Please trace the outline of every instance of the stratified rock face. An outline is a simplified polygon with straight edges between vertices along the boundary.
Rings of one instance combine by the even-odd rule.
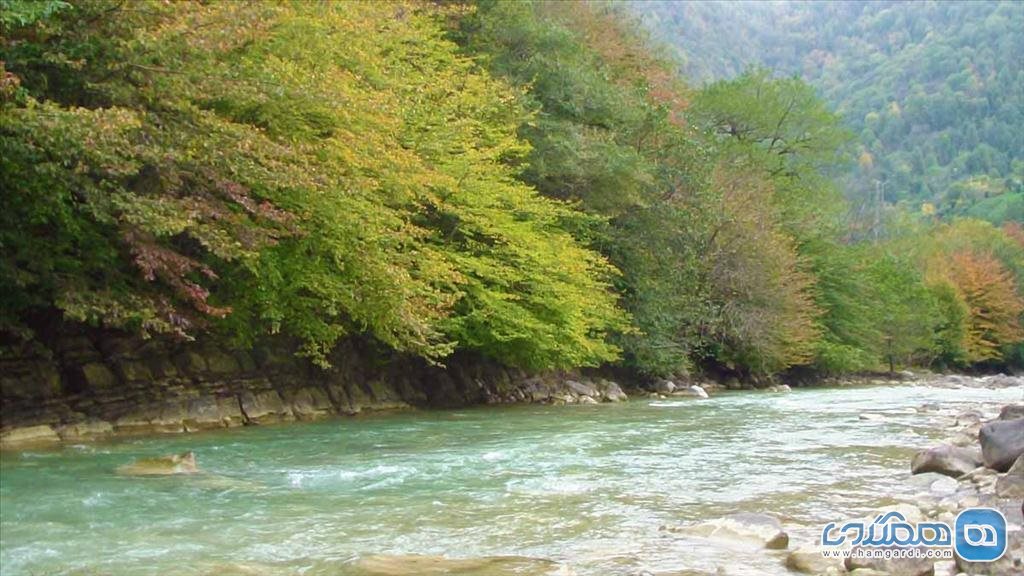
[[[589,404],[627,400],[621,386],[609,380],[559,372],[527,374],[466,353],[457,353],[441,367],[397,353],[386,356],[358,341],[342,342],[330,355],[331,368],[323,369],[296,355],[290,344],[277,340],[262,343],[250,350],[234,350],[210,341],[186,343],[139,339],[114,332],[83,332],[70,327],[55,340],[48,355],[36,349],[0,349],[0,447],[7,449],[97,439],[112,435],[194,432],[247,425],[262,425],[371,411],[405,409],[416,406],[453,407],[484,403],[538,402],[560,404]]]
[[[979,449],[975,447],[964,447],[948,445],[943,445],[918,452],[913,458],[911,464],[911,470],[913,474],[933,472],[956,478],[970,472],[982,464],[981,454]]]
[[[268,390],[259,392],[243,392],[239,397],[242,411],[249,422],[257,424],[275,423],[294,419],[291,409],[285,405],[277,390]]]
[[[46,425],[31,426],[11,429],[0,434],[0,448],[7,449],[52,445],[59,443],[60,439],[53,427]]]
[[[177,454],[153,458],[141,459],[133,463],[122,466],[117,469],[117,474],[128,476],[160,476],[194,474],[198,472],[195,456],[193,452],[186,452],[181,454]]]
[[[999,420],[991,422],[981,427],[979,434],[984,462],[987,467],[1000,471],[1007,471],[1024,452],[1024,417],[1011,420]]]
[[[86,420],[88,421],[79,422],[61,427],[58,431],[61,439],[68,442],[83,441],[88,441],[106,438],[114,434],[113,426],[108,422],[97,420]]]

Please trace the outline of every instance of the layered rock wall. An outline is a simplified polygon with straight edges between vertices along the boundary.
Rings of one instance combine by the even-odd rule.
[[[454,356],[445,367],[431,366],[421,360],[379,351],[364,342],[345,342],[330,357],[331,368],[324,369],[293,354],[293,347],[284,342],[265,343],[250,350],[237,350],[210,342],[173,343],[102,332],[82,331],[55,336],[46,345],[4,346],[0,352],[0,440],[5,448],[62,441],[72,442],[119,434],[190,432],[217,428],[316,419],[332,415],[350,415],[369,410],[511,402],[540,402],[563,403],[615,401],[625,398],[619,386],[609,381],[561,373],[529,375],[474,356]]]

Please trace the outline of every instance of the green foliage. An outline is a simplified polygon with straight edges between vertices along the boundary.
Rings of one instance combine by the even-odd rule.
[[[880,189],[887,203],[904,203],[916,211],[924,202],[936,206],[941,216],[963,215],[975,204],[993,196],[962,196],[955,188],[986,178],[996,184],[991,194],[1019,194],[1024,181],[1021,176],[1024,151],[1019,135],[1024,129],[1024,69],[1018,64],[1024,49],[1024,10],[1015,1],[929,2],[801,2],[749,3],[660,1],[629,4],[660,37],[676,47],[684,74],[695,81],[735,77],[751,65],[765,66],[781,74],[798,74],[814,85],[860,137],[859,148],[866,161],[853,168],[845,184],[854,208],[871,220]],[[992,206],[973,211],[972,216],[989,218]],[[991,211],[994,222],[1004,221],[1001,209]]]
[[[614,359],[619,351],[605,337],[627,324],[609,289],[615,271],[603,258],[581,246],[564,228],[591,226],[587,218],[517,182],[510,162],[528,151],[515,132],[526,117],[506,85],[487,76],[443,39],[437,10],[414,4],[340,6],[315,4],[136,4],[92,2],[53,14],[48,22],[18,30],[4,45],[3,58],[28,95],[3,107],[4,229],[4,322],[13,325],[52,305],[72,319],[189,336],[201,330],[225,331],[244,343],[276,331],[301,338],[306,353],[321,362],[338,338],[351,333],[369,335],[393,347],[438,361],[459,344],[524,367],[580,366]]]
[[[674,68],[622,9],[602,2],[483,2],[470,6],[416,2],[344,4],[85,0],[71,3],[0,0],[0,189],[0,329],[29,338],[40,320],[58,314],[71,321],[185,338],[206,332],[245,345],[278,332],[301,343],[301,353],[323,364],[339,339],[355,335],[437,363],[459,347],[529,370],[620,363],[642,374],[665,375],[707,367],[760,376],[806,365],[825,371],[877,369],[888,364],[964,364],[1018,359],[1024,252],[1019,224],[1021,161],[1003,172],[1005,150],[982,137],[933,211],[875,211],[875,243],[849,242],[864,235],[841,226],[844,209],[834,176],[844,169],[850,136],[809,84],[756,69],[692,92],[676,78]],[[879,147],[892,146],[886,116],[913,110],[903,103],[865,113],[857,169],[895,182],[900,151],[884,158]],[[941,137],[942,155],[961,145]]]

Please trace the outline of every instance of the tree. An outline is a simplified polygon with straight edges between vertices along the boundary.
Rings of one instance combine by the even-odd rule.
[[[1020,316],[1024,308],[1024,302],[1017,293],[1011,275],[992,254],[963,251],[952,255],[945,277],[952,285],[967,307],[966,330],[963,346],[967,360],[972,363],[1001,359],[1004,347],[1024,339],[1024,333],[1020,325]]]

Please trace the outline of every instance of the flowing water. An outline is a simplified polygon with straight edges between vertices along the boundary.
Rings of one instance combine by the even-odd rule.
[[[452,411],[412,412],[191,435],[157,437],[0,455],[0,568],[5,576],[25,574],[375,574],[416,573],[429,568],[402,555],[442,555],[458,559],[505,556],[545,559],[559,564],[499,559],[484,565],[457,565],[473,573],[576,574],[696,573],[783,574],[784,553],[728,547],[662,530],[739,511],[769,512],[782,519],[794,545],[812,543],[822,524],[865,513],[874,507],[911,497],[908,460],[915,449],[934,442],[938,416],[916,414],[914,408],[933,401],[950,410],[1022,400],[1021,389],[947,389],[907,386],[797,390],[790,394],[728,393],[704,401],[636,399],[619,405],[484,407]],[[117,476],[114,469],[137,458],[193,450],[204,474],[190,477],[134,478]],[[879,419],[859,419],[864,412],[881,413]]]

